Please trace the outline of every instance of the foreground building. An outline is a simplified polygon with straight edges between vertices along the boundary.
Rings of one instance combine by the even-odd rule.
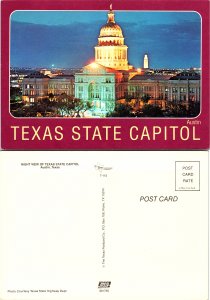
[[[44,73],[35,72],[27,76],[23,79],[22,86],[22,100],[27,103],[33,103],[47,97],[50,97],[55,99],[62,94],[66,93],[65,94],[70,96],[74,96],[74,76],[72,75],[60,75],[53,77],[52,78],[47,75],[42,74]]]
[[[137,73],[132,66],[128,64],[128,47],[124,42],[124,36],[121,28],[115,21],[115,16],[111,5],[108,14],[107,23],[101,27],[98,39],[98,43],[95,47],[95,58],[94,62],[84,67],[82,73],[75,73],[75,96],[85,101],[90,101],[93,105],[92,116],[105,116],[114,110],[116,101],[119,97],[124,96],[125,91],[127,91],[127,84],[120,84],[127,82],[128,78]]]
[[[128,89],[128,94],[131,98],[138,99],[140,103],[142,99],[148,101],[148,104],[151,104],[162,107],[161,108],[165,109],[170,102],[176,103],[181,103],[188,107],[189,102],[200,102],[200,75],[194,72],[183,72],[175,76],[167,75],[136,75],[129,80]]]
[[[75,75],[75,94],[76,98],[82,99],[84,101],[90,101],[94,107],[94,112],[93,110],[92,115],[101,116],[105,116],[107,112],[114,110],[115,106],[115,101],[116,97],[115,93],[118,76],[117,72],[113,72],[113,70],[96,63],[91,63],[93,64],[88,65],[83,69],[83,73],[79,73]]]
[[[69,96],[74,96],[74,76],[72,75],[60,75],[50,78],[48,88],[48,92],[49,96],[50,94],[55,97],[55,99],[62,94],[65,94]]]
[[[39,100],[40,99],[48,96],[49,87],[49,83],[50,77],[41,73],[37,72],[35,72],[25,77],[22,82],[22,100],[27,103],[33,103]]]

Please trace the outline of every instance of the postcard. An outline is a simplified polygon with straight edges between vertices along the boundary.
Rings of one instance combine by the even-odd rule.
[[[209,143],[209,4],[208,0],[196,1],[111,1],[62,1],[57,2],[47,1],[6,1],[2,2],[2,148],[8,150],[92,150],[160,150],[209,149]]]
[[[208,151],[163,151],[159,152],[143,151],[70,151],[0,151],[1,176],[0,185],[0,298],[6,300],[58,299],[81,300],[115,299],[176,300],[208,299]]]

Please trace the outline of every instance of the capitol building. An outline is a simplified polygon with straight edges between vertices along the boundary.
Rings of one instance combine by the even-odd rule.
[[[84,101],[91,101],[95,107],[93,115],[105,116],[109,112],[114,111],[116,100],[124,96],[127,88],[123,83],[127,82],[130,77],[136,74],[136,72],[132,66],[128,62],[128,47],[125,43],[123,33],[121,28],[115,21],[115,15],[112,9],[111,5],[108,14],[107,23],[101,27],[98,39],[98,43],[95,47],[95,61],[84,67],[82,73],[75,73],[75,97],[83,100]]]
[[[73,75],[64,75],[52,76],[40,73],[35,73],[25,77],[22,83],[22,98],[24,102],[33,103],[44,97],[51,95],[56,99],[59,95],[64,94],[80,99],[84,102],[90,102],[93,108],[87,114],[87,116],[98,117],[105,117],[114,110],[117,102],[130,98],[137,99],[136,103],[140,105],[142,97],[147,97],[149,104],[159,106],[164,110],[168,102],[180,102],[185,103],[187,108],[189,101],[200,102],[200,75],[192,71],[173,74],[155,73],[150,69],[149,60],[149,56],[146,52],[142,60],[142,68],[136,68],[129,64],[128,47],[124,38],[122,28],[115,22],[115,15],[111,4],[107,17],[107,22],[100,28],[99,32],[98,41],[94,48],[95,52],[95,59],[89,64],[83,67],[81,72],[78,72]]]

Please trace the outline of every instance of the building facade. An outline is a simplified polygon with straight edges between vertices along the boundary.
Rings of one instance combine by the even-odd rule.
[[[48,96],[49,83],[50,77],[46,75],[36,72],[37,73],[33,73],[25,77],[22,82],[22,100],[27,103],[33,103],[37,101],[40,99]]]
[[[81,99],[85,102],[90,101],[92,104],[92,116],[106,116],[106,114],[114,110],[117,99],[124,97],[126,90],[127,92],[128,71],[121,71],[109,68],[101,65],[94,62],[88,65],[83,68],[83,72],[75,74],[75,97]]]
[[[200,102],[200,76],[196,73],[184,72],[175,76],[165,75],[136,75],[129,81],[128,86],[128,95],[133,98],[137,99],[141,102],[142,99],[148,101],[149,104],[157,105],[165,109],[167,105],[171,103],[178,104],[180,103],[185,105],[187,107],[190,102],[196,103]]]
[[[62,94],[65,94],[69,96],[74,96],[74,76],[72,75],[60,75],[50,78],[48,88],[48,94],[54,97],[55,99]]]
[[[41,74],[43,73],[36,72],[29,75],[25,77],[24,78],[22,82],[22,100],[27,103],[33,103],[38,101],[44,98],[48,97],[52,99],[56,100],[59,95],[65,94],[69,96],[73,96],[74,98],[74,76],[72,75],[64,75],[66,76],[61,75],[53,77],[49,77],[48,75]]]
[[[84,68],[82,73],[77,73],[75,76],[75,97],[83,100],[84,103],[88,101],[92,103],[93,109],[92,116],[105,116],[107,112],[114,110],[116,97],[115,93],[116,87],[117,82],[116,81],[117,76],[112,70],[96,63],[91,63],[93,64],[88,65]]]

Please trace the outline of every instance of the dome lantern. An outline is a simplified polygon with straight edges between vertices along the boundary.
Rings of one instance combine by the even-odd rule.
[[[110,10],[108,14],[108,18],[107,23],[115,23],[114,16],[114,12],[112,10],[112,4],[110,4]]]

